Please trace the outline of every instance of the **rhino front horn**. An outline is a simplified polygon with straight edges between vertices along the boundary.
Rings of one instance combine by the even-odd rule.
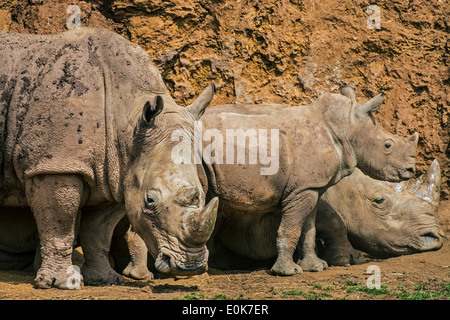
[[[203,208],[200,212],[190,213],[193,215],[192,219],[189,219],[189,227],[188,225],[189,238],[191,242],[200,243],[206,243],[210,237],[214,229],[215,224],[217,216],[218,206],[219,201],[217,196],[210,201],[208,205]]]
[[[426,201],[428,197],[433,204],[437,204],[439,200],[440,194],[441,180],[440,167],[438,162],[435,158],[426,173],[420,178],[422,180],[422,184],[423,194],[422,196]]]
[[[408,190],[414,194],[422,199],[431,203],[434,205],[438,205],[440,194],[441,180],[440,167],[438,162],[435,158],[426,172],[417,179],[411,179],[405,182]]]

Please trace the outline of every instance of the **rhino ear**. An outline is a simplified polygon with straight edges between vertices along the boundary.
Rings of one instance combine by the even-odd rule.
[[[152,124],[156,116],[161,113],[162,109],[163,111],[164,103],[162,97],[158,95],[154,101],[152,103],[151,101],[147,101],[144,105],[142,116],[143,121],[148,124]]]
[[[356,101],[356,96],[355,89],[350,86],[346,85],[340,87],[340,93],[345,96],[349,98],[349,99],[353,101],[351,102]]]
[[[193,114],[196,119],[200,119],[200,118],[203,114],[207,106],[209,105],[213,98],[215,91],[216,93],[216,87],[215,85],[212,81],[211,83],[200,95],[192,104],[187,107],[192,114]]]
[[[363,118],[380,108],[384,101],[384,92],[383,92],[368,101],[358,107],[356,113],[359,118]]]

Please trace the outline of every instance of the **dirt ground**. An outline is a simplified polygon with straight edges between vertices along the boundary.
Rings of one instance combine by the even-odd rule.
[[[21,272],[0,271],[0,299],[25,300],[33,299],[82,300],[162,299],[166,300],[181,299],[218,299],[249,299],[253,300],[284,299],[343,299],[352,300],[375,299],[450,299],[450,241],[446,239],[442,248],[437,251],[398,257],[382,260],[372,260],[365,264],[346,267],[330,267],[322,272],[312,273],[308,272],[290,277],[282,277],[270,275],[267,270],[222,272],[214,269],[201,276],[172,278],[161,278],[148,281],[137,281],[126,278],[122,286],[97,287],[85,286],[78,290],[64,290],[52,289],[40,290],[33,287],[33,274]],[[372,292],[366,289],[367,280],[370,275],[365,272],[370,265],[379,266],[381,274],[381,290]]]
[[[289,277],[280,277],[269,274],[267,270],[241,271],[222,271],[211,268],[207,274],[191,277],[165,278],[157,277],[153,280],[139,281],[126,278],[123,285],[102,287],[85,286],[78,290],[66,290],[52,289],[40,290],[33,287],[34,274],[24,272],[0,271],[0,300],[7,300],[129,300],[172,300],[176,299],[189,300],[278,300],[302,299],[315,300],[319,299],[336,300],[372,300],[376,299],[391,300],[416,299],[450,300],[450,230],[447,229],[444,243],[441,250],[385,259],[370,259],[365,264],[342,267],[331,267],[321,272],[307,272]],[[381,289],[372,291],[367,288],[367,279],[373,275],[367,272],[368,266],[379,266]],[[445,201],[440,210],[447,215],[449,201]]]

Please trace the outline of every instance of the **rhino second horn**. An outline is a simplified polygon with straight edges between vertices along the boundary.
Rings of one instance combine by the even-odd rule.
[[[189,219],[190,225],[188,229],[189,231],[189,237],[192,242],[199,243],[206,243],[210,237],[214,229],[217,216],[218,206],[219,201],[217,196],[210,201],[208,205],[203,208],[200,212],[190,213],[194,215],[193,219]]]
[[[349,98],[349,99],[353,101],[351,102],[356,101],[356,94],[354,88],[350,87],[352,86],[345,85],[340,87],[340,93],[345,96]]]

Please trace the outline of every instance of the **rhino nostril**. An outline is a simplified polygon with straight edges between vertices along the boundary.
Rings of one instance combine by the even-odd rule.
[[[406,167],[406,171],[410,172],[414,174],[415,174],[415,167],[413,166],[408,166],[410,167]]]
[[[164,254],[163,254],[161,258],[161,259],[166,265],[167,269],[170,269],[170,257],[168,255]]]

